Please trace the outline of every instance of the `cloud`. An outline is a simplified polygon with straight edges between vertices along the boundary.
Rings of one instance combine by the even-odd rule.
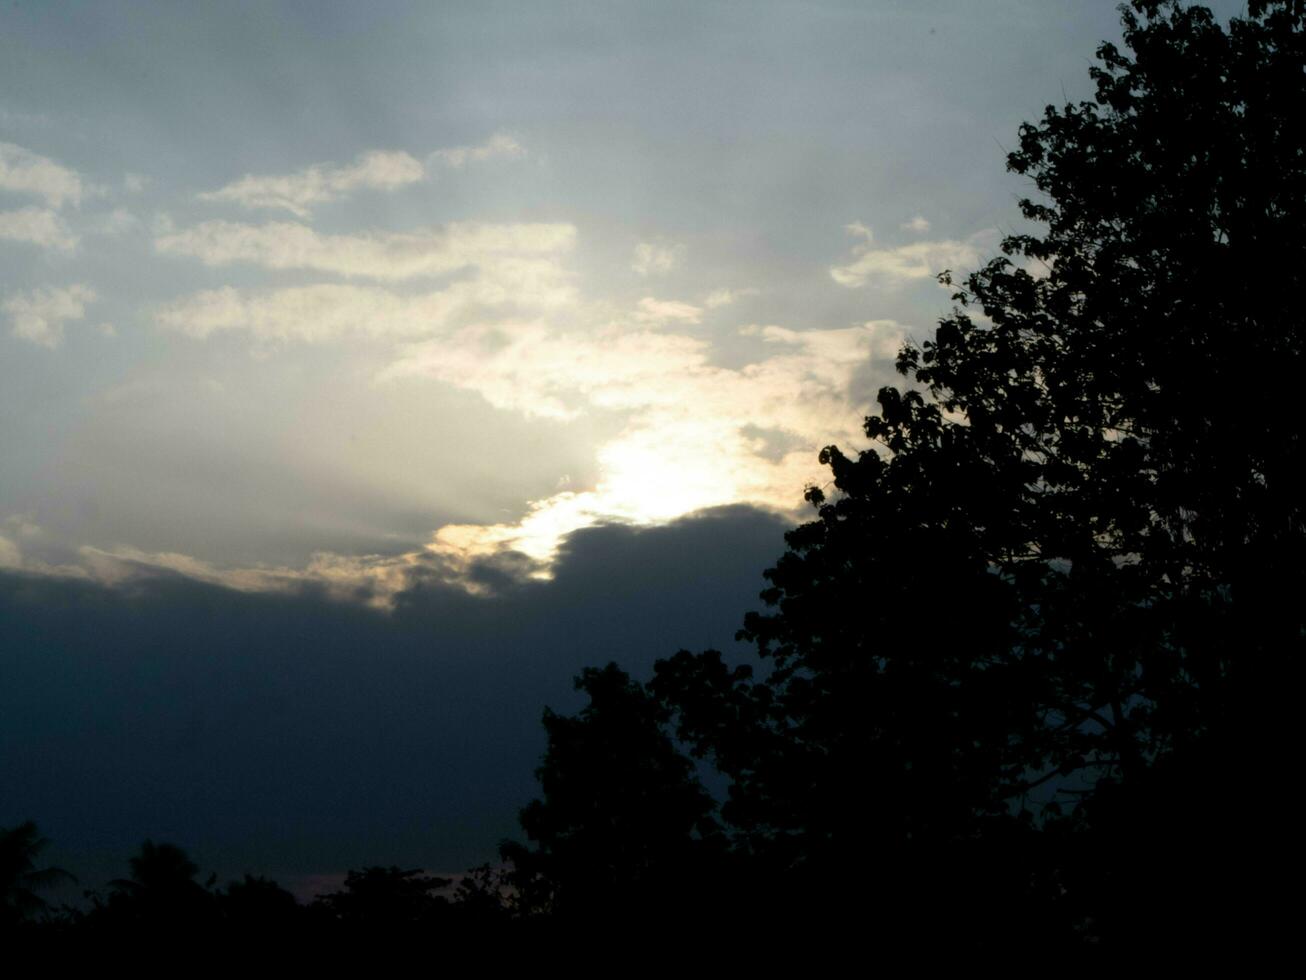
[[[240,592],[142,564],[114,586],[82,578],[0,573],[0,770],[25,788],[21,803],[59,829],[60,863],[74,867],[87,885],[121,874],[120,864],[166,813],[169,835],[204,846],[198,857],[225,880],[251,865],[285,880],[294,874],[392,859],[406,867],[465,868],[492,858],[496,841],[519,832],[517,810],[538,789],[532,776],[544,744],[538,716],[544,703],[566,712],[580,706],[569,679],[584,666],[619,658],[638,677],[679,647],[742,650],[732,639],[743,611],[755,605],[763,570],[782,552],[784,524],[768,514],[732,507],[656,528],[587,528],[564,541],[552,581],[495,580],[496,565],[481,568],[482,581],[503,583],[493,599],[443,584],[433,561],[415,570],[387,616],[362,603],[335,601],[315,582],[282,592]],[[291,826],[294,832],[270,841],[265,828]]]
[[[423,181],[428,175],[424,163],[406,152],[374,150],[362,154],[350,165],[319,163],[292,174],[276,175],[248,175],[217,190],[198,194],[202,201],[237,204],[247,209],[285,210],[302,219],[309,219],[315,207],[345,198],[357,190],[391,191]],[[497,157],[515,158],[526,155],[524,148],[511,136],[498,134],[479,146],[462,146],[435,151],[427,159],[454,168]],[[128,189],[139,190],[144,184],[132,175]]]
[[[86,579],[90,576],[85,568],[76,564],[52,564],[38,555],[27,553],[34,545],[39,550],[45,535],[44,529],[34,522],[29,515],[16,514],[8,516],[0,525],[0,572],[17,572],[25,575],[66,579]]]
[[[646,405],[658,396],[658,385],[685,369],[694,370],[707,356],[708,346],[704,341],[676,334],[636,330],[617,324],[590,331],[561,330],[541,321],[470,325],[450,336],[405,348],[397,361],[382,376],[382,380],[416,376],[426,377],[476,392],[494,407],[536,418],[576,419],[585,405],[619,410]]]
[[[263,291],[216,289],[184,298],[157,313],[158,325],[202,339],[221,331],[246,331],[259,343],[328,342],[356,335],[397,346],[390,364],[375,376],[384,385],[428,380],[478,394],[497,410],[560,423],[594,417],[613,434],[595,448],[592,478],[528,502],[520,513],[496,524],[452,524],[435,530],[423,552],[401,558],[319,558],[312,576],[324,582],[328,568],[342,595],[352,586],[370,595],[392,595],[406,577],[432,563],[471,589],[481,587],[470,570],[510,559],[513,574],[546,577],[567,534],[610,521],[646,527],[701,510],[743,502],[791,513],[802,504],[803,486],[824,476],[816,457],[823,445],[859,446],[868,372],[881,371],[887,383],[905,330],[890,320],[851,327],[796,331],[769,324],[745,328],[731,347],[752,353],[752,359],[734,368],[716,364],[714,341],[691,330],[704,316],[700,305],[645,296],[630,311],[580,297],[562,260],[575,241],[572,226],[458,226],[407,235],[322,236],[301,225],[251,226],[214,222],[158,239],[160,250],[195,255],[216,265],[241,259],[272,267],[300,267],[401,279],[466,268],[468,274],[428,293],[401,292],[382,285],[331,283]],[[244,575],[242,588],[280,588],[308,570],[260,570]],[[177,559],[134,555],[132,561],[180,567]],[[187,566],[188,574],[216,581],[214,571]],[[713,294],[718,306],[747,291]]]
[[[644,277],[666,274],[678,266],[684,258],[685,245],[664,245],[642,242],[636,245],[631,268],[637,274]]]
[[[28,207],[22,209],[0,213],[0,240],[5,240],[33,244],[43,248],[64,251],[71,251],[76,248],[79,238],[70,231],[64,222],[55,211],[47,208]]]
[[[4,532],[0,530],[0,569],[18,570],[23,566],[23,560],[21,550],[16,542],[10,539]]]
[[[512,137],[506,134],[495,134],[485,143],[475,146],[462,146],[438,150],[431,154],[431,158],[453,168],[459,168],[471,162],[479,162],[497,157],[510,158],[518,158],[526,155],[525,149]]]
[[[307,218],[315,206],[337,200],[358,189],[390,191],[423,180],[425,173],[422,164],[408,153],[400,151],[373,151],[361,154],[352,165],[316,164],[294,174],[264,176],[248,175],[218,190],[199,194],[199,200],[236,203],[248,209],[279,209],[288,211],[301,218]]]
[[[392,281],[444,275],[474,266],[517,267],[521,279],[535,273],[548,274],[548,268],[558,256],[568,253],[574,246],[577,231],[571,224],[495,224],[463,222],[417,232],[323,235],[305,225],[286,221],[256,225],[212,220],[178,232],[163,228],[154,243],[159,253],[194,257],[213,267],[245,262],[271,269],[304,269],[346,276]]]
[[[416,295],[400,295],[382,288],[335,284],[322,284],[260,292],[243,291],[230,287],[204,291],[161,308],[154,317],[160,326],[201,340],[221,331],[246,331],[258,341],[278,343],[296,342],[323,343],[351,336],[399,339],[420,337],[440,332],[461,317],[492,310],[528,308],[534,310],[564,305],[572,299],[573,290],[560,271],[554,276],[535,276],[519,279],[500,270],[494,274],[455,283],[444,289]]]
[[[52,207],[59,208],[66,203],[79,204],[84,190],[81,178],[77,172],[61,165],[52,160],[12,143],[0,142],[0,190],[40,196]]]
[[[920,215],[916,215],[910,220],[899,225],[900,230],[922,233],[928,232],[931,228],[931,224],[927,219]]]
[[[300,225],[244,226],[215,222],[178,234],[162,235],[157,244],[161,251],[196,255],[211,265],[242,259],[275,268],[303,267],[390,280],[461,272],[465,275],[439,289],[417,293],[399,293],[383,287],[332,283],[258,291],[227,287],[199,292],[162,307],[154,317],[160,326],[202,339],[221,331],[246,331],[259,343],[326,342],[351,336],[410,339],[437,334],[473,317],[537,316],[574,306],[578,296],[565,260],[574,243],[576,229],[567,225],[453,225],[441,230],[402,236],[321,236]]]
[[[92,227],[94,233],[110,237],[114,237],[126,234],[140,227],[143,223],[135,214],[124,208],[118,208],[99,217]]]
[[[736,369],[713,365],[711,344],[700,338],[612,325],[588,332],[554,329],[542,323],[468,327],[448,337],[412,345],[382,378],[426,377],[479,393],[495,407],[531,416],[573,418],[590,411],[618,412],[626,418],[624,429],[597,450],[598,479],[592,489],[563,491],[531,503],[520,520],[493,525],[452,525],[438,530],[429,546],[441,556],[490,555],[512,549],[547,565],[566,533],[602,522],[657,523],[705,508],[743,502],[790,512],[800,503],[803,486],[821,475],[815,454],[832,441],[854,446],[861,441],[856,420],[862,412],[853,382],[870,363],[891,364],[905,332],[893,321],[875,321],[861,326],[831,330],[794,331],[775,326],[749,327],[743,333],[757,339],[764,353],[758,360]],[[760,429],[784,437],[778,440],[759,434]],[[787,448],[776,454],[777,441]]]
[[[757,295],[759,290],[749,287],[737,289],[723,288],[712,291],[705,299],[704,304],[708,309],[714,309],[733,304],[742,297]]]
[[[856,288],[872,282],[892,287],[934,277],[943,270],[976,265],[982,258],[974,239],[965,242],[954,240],[927,241],[889,248],[874,248],[872,230],[858,221],[846,226],[849,233],[865,240],[854,248],[852,262],[830,268],[830,276],[843,287]]]
[[[63,338],[63,326],[66,321],[81,320],[85,315],[85,305],[96,298],[96,292],[86,285],[75,284],[65,288],[36,289],[30,292],[17,294],[4,301],[3,308],[10,318],[13,336],[50,348],[58,347]]]
[[[658,300],[652,297],[645,297],[639,300],[636,319],[643,323],[653,324],[674,321],[687,324],[698,324],[701,320],[702,312],[701,308],[680,301]]]

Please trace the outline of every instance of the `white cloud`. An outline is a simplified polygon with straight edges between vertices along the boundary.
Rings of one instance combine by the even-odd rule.
[[[955,240],[926,241],[890,248],[874,248],[871,229],[857,221],[847,226],[848,232],[865,240],[854,248],[852,262],[830,268],[830,276],[843,287],[855,288],[874,282],[889,286],[898,286],[914,281],[932,278],[944,270],[977,265],[981,259],[981,254],[974,240],[964,242]]]
[[[123,178],[123,188],[125,192],[132,194],[138,194],[143,192],[150,182],[150,177],[136,173],[126,173]]]
[[[66,251],[71,251],[77,246],[79,239],[73,234],[55,211],[47,208],[29,207],[0,213],[0,239],[33,244],[42,248]]]
[[[685,250],[684,245],[664,245],[642,242],[636,245],[631,268],[634,272],[643,277],[666,274],[678,266],[683,258]]]
[[[392,191],[424,180],[428,175],[424,163],[406,152],[374,150],[360,155],[351,165],[319,163],[294,173],[279,175],[247,175],[217,190],[198,194],[199,200],[235,203],[245,208],[285,210],[302,219],[308,219],[315,207],[341,199],[358,190]],[[498,133],[484,144],[437,150],[427,160],[455,168],[496,157],[522,157],[526,151],[514,138]],[[131,189],[139,189],[144,184],[129,177]]]
[[[466,222],[410,233],[386,233],[325,236],[302,224],[287,222],[253,225],[223,221],[209,221],[181,231],[162,230],[155,240],[156,251],[166,254],[192,256],[212,267],[242,262],[274,269],[305,269],[347,276],[396,281],[413,278],[437,276],[476,266],[518,267],[517,276],[524,279],[535,273],[548,275],[548,266],[573,248],[577,230],[570,224],[491,224]]]
[[[3,308],[10,318],[12,335],[49,348],[57,347],[63,340],[63,326],[66,321],[81,320],[85,315],[85,305],[97,298],[93,289],[81,283],[64,288],[38,289],[12,296],[3,303]]]
[[[492,136],[486,143],[475,146],[462,146],[439,150],[431,154],[431,158],[451,167],[458,168],[472,162],[478,162],[497,157],[516,158],[524,156],[527,151],[512,137],[503,133]]]
[[[389,279],[461,271],[466,274],[437,290],[402,294],[383,287],[332,283],[259,291],[239,290],[232,287],[203,291],[166,305],[155,316],[160,326],[202,339],[220,331],[245,331],[259,343],[326,342],[354,336],[409,339],[436,334],[473,318],[501,319],[506,316],[537,316],[572,307],[578,301],[572,275],[564,261],[575,237],[571,226],[463,226],[414,236],[322,237],[297,225],[285,236],[274,225],[242,232],[243,226],[186,232],[161,241],[162,250],[189,251],[213,262],[239,255],[275,268],[298,263],[307,267]]]
[[[908,221],[899,225],[900,230],[922,233],[928,232],[931,227],[931,223],[921,215],[917,215]]]
[[[686,302],[670,300],[659,300],[652,297],[644,297],[639,302],[635,317],[639,322],[653,324],[671,321],[688,324],[696,324],[701,321],[702,309]]]
[[[872,230],[866,225],[859,221],[855,221],[845,226],[846,233],[858,237],[865,238],[866,243],[870,244],[874,239]]]
[[[408,153],[400,151],[372,151],[361,155],[352,165],[317,164],[290,175],[248,175],[218,190],[199,194],[200,200],[236,203],[248,209],[279,209],[288,211],[301,218],[308,218],[314,206],[334,201],[358,189],[391,190],[423,180],[425,173],[423,165]]]
[[[60,208],[66,203],[79,204],[84,190],[80,176],[77,172],[18,145],[0,141],[0,190],[35,195],[43,198],[51,207]]]
[[[712,291],[705,299],[704,304],[708,309],[714,309],[733,304],[741,298],[759,294],[757,289],[749,287],[737,289],[723,288]]]
[[[439,333],[459,318],[490,310],[555,308],[572,300],[571,287],[561,280],[533,290],[528,283],[515,284],[490,277],[453,283],[445,289],[416,295],[400,295],[382,288],[335,284],[321,284],[255,293],[228,287],[198,293],[166,306],[155,315],[160,326],[202,339],[223,331],[246,331],[258,341],[274,343],[300,342],[315,343],[334,341],[353,335],[376,338],[409,339]]]

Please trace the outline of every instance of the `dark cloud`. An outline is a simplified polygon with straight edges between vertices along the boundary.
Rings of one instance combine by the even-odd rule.
[[[289,877],[379,862],[452,870],[492,858],[499,838],[516,833],[515,811],[534,794],[533,771],[544,745],[539,719],[544,704],[571,711],[579,704],[569,680],[583,666],[615,659],[636,673],[681,647],[729,646],[745,610],[756,607],[762,572],[781,552],[783,525],[772,516],[739,506],[712,511],[659,528],[593,527],[569,536],[552,582],[522,581],[511,567],[482,570],[498,594],[481,598],[433,581],[413,587],[390,615],[308,591],[296,596],[243,594],[162,573],[125,590],[68,579],[0,575],[0,827],[33,817],[58,848],[53,856],[94,884],[122,873],[126,858],[146,836],[175,841],[225,877],[249,870]]]

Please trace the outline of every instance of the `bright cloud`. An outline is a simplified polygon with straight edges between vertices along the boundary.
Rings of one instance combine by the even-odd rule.
[[[910,231],[920,233],[928,232],[931,227],[931,223],[921,215],[917,215],[908,221],[904,222],[899,226],[900,230]]]
[[[62,342],[64,322],[84,319],[86,305],[96,298],[95,291],[86,285],[75,284],[65,288],[36,289],[30,292],[17,294],[5,300],[2,307],[10,319],[13,336],[50,348],[57,347]]]
[[[307,218],[315,206],[337,200],[359,189],[390,191],[423,180],[425,173],[422,164],[408,153],[400,151],[373,151],[361,155],[352,165],[316,164],[294,174],[265,176],[248,175],[218,190],[199,194],[200,200],[235,203],[249,209],[278,209],[288,211],[301,218]]]
[[[485,143],[475,146],[462,146],[439,150],[431,154],[431,158],[451,167],[458,168],[472,162],[478,162],[497,157],[516,158],[524,156],[527,151],[512,137],[505,134],[496,134]]]
[[[245,262],[271,269],[304,269],[340,275],[393,281],[443,275],[471,267],[493,265],[503,270],[516,264],[519,277],[526,278],[535,273],[547,273],[555,258],[572,250],[577,232],[570,224],[493,224],[465,222],[418,232],[345,235],[323,235],[305,225],[286,221],[255,225],[223,221],[209,221],[181,231],[165,230],[154,239],[159,253],[194,257],[212,267]]]
[[[489,555],[507,547],[547,563],[567,533],[600,521],[657,522],[716,505],[745,502],[792,511],[805,484],[817,476],[815,451],[828,442],[858,443],[851,381],[870,359],[891,360],[901,343],[904,329],[888,320],[842,330],[795,331],[773,326],[746,328],[765,345],[766,356],[737,370],[712,365],[710,344],[694,337],[610,326],[591,332],[556,331],[541,322],[470,328],[444,338],[411,346],[384,378],[422,376],[478,392],[496,407],[535,416],[574,417],[590,409],[624,413],[628,421],[620,434],[597,450],[600,477],[592,490],[562,492],[532,503],[522,520],[505,524],[447,526],[436,533],[430,547],[441,556]],[[778,455],[769,452],[758,431],[784,433],[787,449]]]
[[[79,204],[84,190],[81,179],[77,172],[18,145],[0,141],[0,190],[43,197],[49,206],[60,209],[65,203]]]
[[[684,245],[664,245],[642,242],[635,247],[631,270],[643,277],[666,274],[678,266],[683,258],[685,250]]]
[[[43,248],[70,252],[77,246],[79,239],[69,229],[57,213],[49,208],[28,207],[22,209],[0,213],[0,240],[5,240],[33,244]]]
[[[847,226],[848,233],[864,239],[853,249],[853,259],[847,264],[830,268],[830,275],[838,284],[851,288],[861,287],[871,282],[895,286],[933,277],[944,270],[976,265],[982,256],[975,243],[952,240],[926,241],[888,248],[875,248],[871,229],[858,221]]]

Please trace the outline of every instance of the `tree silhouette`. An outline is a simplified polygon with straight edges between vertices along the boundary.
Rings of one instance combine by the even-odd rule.
[[[216,894],[212,891],[213,877],[205,886],[194,880],[200,869],[179,846],[168,843],[156,843],[148,839],[143,842],[139,853],[129,860],[131,877],[110,882],[110,893],[107,903],[100,905],[92,915],[106,923],[123,925],[168,926],[176,928],[194,929],[209,926],[216,920],[217,911]]]
[[[282,888],[275,882],[263,877],[247,874],[240,880],[231,882],[217,898],[223,920],[237,931],[269,933],[288,929],[298,924],[302,910],[293,894]]]
[[[38,892],[66,882],[75,882],[73,876],[59,868],[36,866],[40,854],[50,843],[40,835],[35,822],[27,821],[13,828],[0,831],[0,928],[7,927],[46,911],[49,907]]]
[[[613,664],[601,669],[588,668],[576,680],[576,687],[589,696],[589,703],[572,719],[546,709],[543,717],[549,746],[537,775],[544,795],[521,811],[521,824],[534,847],[506,841],[500,853],[513,866],[510,879],[525,913],[549,912],[564,920],[591,922],[619,917],[642,918],[672,914],[694,896],[693,879],[707,864],[716,828],[711,815],[715,804],[696,778],[691,761],[676,749],[664,728],[667,715],[645,689]]]
[[[451,884],[451,880],[424,875],[420,869],[403,870],[394,866],[387,867],[375,866],[359,871],[348,871],[343,890],[320,897],[315,904],[318,911],[340,924],[358,929],[402,928],[430,922],[448,906],[447,898],[431,893],[445,888]]]
[[[735,849],[790,907],[873,917],[882,935],[963,934],[975,942],[1016,943],[1032,926],[1049,942],[1226,936],[1263,891],[1259,875],[1288,839],[1284,824],[1250,801],[1285,772],[1293,691],[1304,640],[1303,437],[1295,390],[1306,360],[1300,301],[1306,256],[1306,17],[1301,2],[1256,2],[1224,29],[1205,8],[1141,0],[1122,10],[1125,48],[1099,47],[1094,101],[1049,108],[1040,122],[1023,126],[1008,169],[1031,180],[1035,192],[1019,206],[1031,229],[1004,238],[1001,256],[966,278],[932,340],[900,351],[903,386],[884,388],[864,428],[875,447],[854,456],[826,448],[835,492],[807,491],[818,519],[791,532],[762,597],[771,611],[749,614],[740,636],[756,644],[766,669],[727,665],[715,651],[660,662],[651,686],[662,716],[620,675],[643,739],[611,738],[594,709],[575,720],[546,716],[551,753],[540,773],[546,796],[522,814],[555,883],[658,829],[622,825],[631,800],[658,791],[671,744],[654,738],[655,722],[674,719],[676,737],[730,780],[722,816]],[[617,744],[629,750],[620,798],[603,797]],[[660,833],[683,838],[686,811]],[[605,839],[602,820],[623,828]]]

